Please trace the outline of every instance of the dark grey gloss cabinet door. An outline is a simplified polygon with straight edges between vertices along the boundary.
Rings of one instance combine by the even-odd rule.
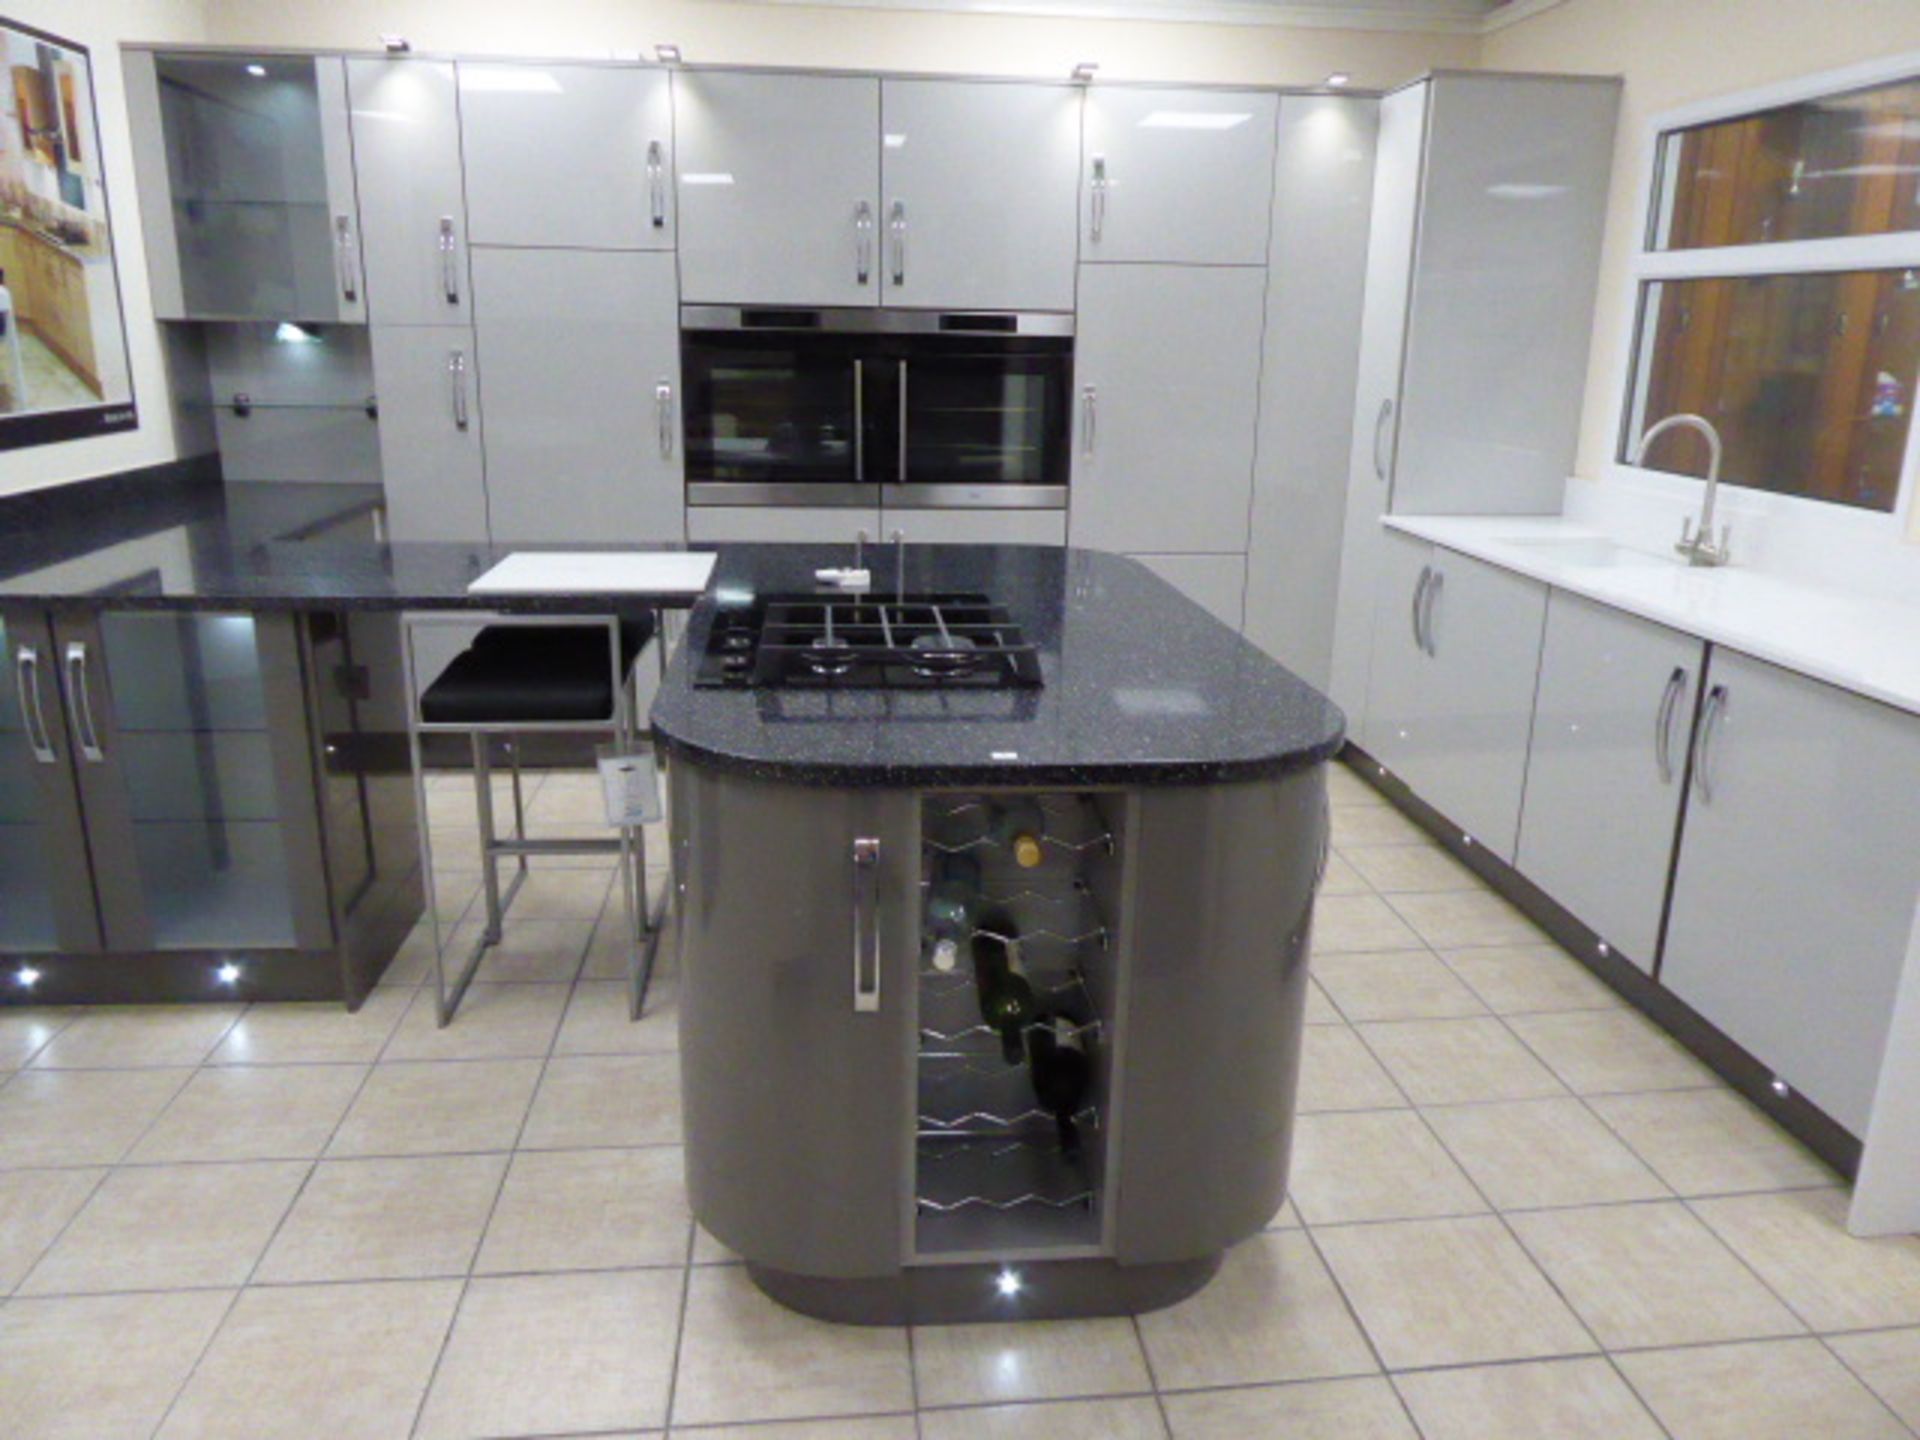
[[[0,673],[0,955],[98,951],[100,935],[51,630],[40,613],[0,608],[0,651],[6,666]]]
[[[843,1278],[894,1274],[901,1263],[912,1132],[910,1096],[918,953],[918,831],[911,793],[788,786],[710,771],[688,762],[676,766],[672,795],[683,943],[680,1003],[688,1188],[693,1212],[715,1236],[753,1261],[794,1272]],[[861,975],[856,954],[875,962]]]

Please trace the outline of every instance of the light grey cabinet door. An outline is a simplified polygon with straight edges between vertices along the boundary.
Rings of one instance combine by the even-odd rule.
[[[1659,978],[1679,996],[1857,1137],[1865,1135],[1920,887],[1920,718],[1717,647],[1711,655],[1691,762],[1693,770]]]
[[[1101,87],[1089,90],[1086,101],[1082,175],[1081,228],[1082,260],[1257,266],[1266,264],[1278,97],[1271,92]]]
[[[855,306],[878,304],[881,272],[880,165],[880,81],[866,77],[680,71],[674,77],[682,293],[688,303]]]
[[[886,79],[881,83],[883,304],[926,308],[1071,311],[1074,305],[1077,194],[1082,88],[1070,85]]]
[[[1263,269],[1158,265],[1082,266],[1075,361],[1076,401],[1070,532],[1075,545],[1132,553],[1243,554],[1246,548],[1253,454],[1255,442],[1265,273]]]
[[[469,232],[474,245],[531,246],[670,250],[674,247],[673,142],[670,84],[666,70],[621,66],[460,60],[456,65]]]
[[[354,58],[346,61],[356,176],[370,318],[376,324],[446,325],[470,322],[466,219],[456,85],[452,62],[401,59]]]
[[[1549,597],[1516,868],[1633,963],[1650,972],[1654,965],[1685,780],[1686,743],[1704,657],[1701,640],[1557,589]]]
[[[679,408],[679,350],[674,258],[669,252],[485,249],[474,254],[478,349],[485,372],[484,390],[487,494],[494,543],[579,541],[638,542],[680,540],[684,534]]]
[[[389,533],[395,541],[487,542],[489,535],[479,393],[478,359],[472,331],[466,327],[376,326],[372,329],[374,370],[379,404],[379,442]]]
[[[1364,692],[1364,710],[1370,721],[1365,749],[1376,759],[1411,782],[1422,769],[1421,756],[1435,744],[1429,734],[1437,684],[1425,646],[1419,609],[1433,571],[1434,549],[1429,542],[1394,531],[1381,530],[1373,575],[1375,594],[1368,598],[1367,611],[1377,617],[1371,638],[1369,675]]]

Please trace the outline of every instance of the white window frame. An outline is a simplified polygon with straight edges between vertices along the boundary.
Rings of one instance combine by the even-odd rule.
[[[1613,478],[1683,499],[1697,496],[1703,480],[1630,464],[1619,458],[1639,387],[1647,383],[1648,370],[1639,351],[1651,339],[1640,334],[1640,298],[1645,285],[1665,280],[1920,267],[1920,231],[1683,250],[1652,249],[1653,228],[1665,197],[1659,193],[1661,141],[1670,132],[1880,85],[1920,78],[1920,51],[1909,51],[1670,109],[1647,119],[1637,172],[1637,219],[1621,302],[1624,372],[1617,376],[1609,435],[1609,466]],[[1908,431],[1894,509],[1885,512],[1733,484],[1722,492],[1722,502],[1737,510],[1842,527],[1865,538],[1898,537],[1920,529],[1920,396],[1910,395]]]

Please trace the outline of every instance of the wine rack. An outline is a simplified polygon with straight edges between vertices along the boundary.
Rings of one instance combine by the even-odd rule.
[[[1105,1218],[1102,1194],[1108,1136],[1106,1086],[1114,991],[1115,938],[1103,897],[1119,850],[1101,796],[1078,793],[998,795],[990,793],[926,796],[922,811],[922,837],[927,880],[943,856],[966,855],[979,863],[978,908],[969,937],[988,936],[1016,944],[1042,1016],[1063,1019],[1091,1062],[1095,1081],[1071,1118],[1078,1144],[1064,1146],[1056,1115],[1039,1102],[1026,1060],[1009,1061],[1001,1030],[984,1021],[970,943],[961,943],[952,970],[937,969],[924,949],[918,985],[917,1107],[914,1180],[916,1253],[927,1258],[1100,1253]],[[994,825],[1002,802],[1038,807],[1039,864],[1022,868]],[[1037,1019],[1018,1032],[1023,1057],[1027,1035],[1043,1023]]]

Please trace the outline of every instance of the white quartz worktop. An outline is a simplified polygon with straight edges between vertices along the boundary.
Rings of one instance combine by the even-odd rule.
[[[1382,522],[1393,529],[1920,715],[1920,606],[1855,596],[1742,567],[1693,568],[1676,555],[1624,547],[1593,528],[1558,517],[1389,517]]]

